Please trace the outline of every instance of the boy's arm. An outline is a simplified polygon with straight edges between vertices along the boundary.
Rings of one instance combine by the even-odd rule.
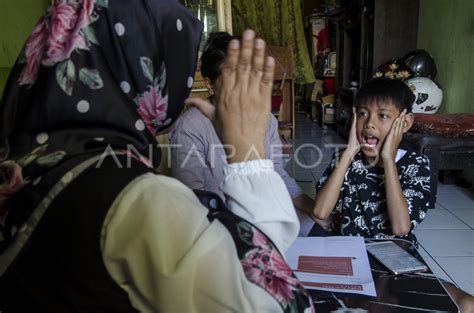
[[[404,196],[395,162],[395,156],[403,135],[404,125],[406,111],[405,109],[394,122],[383,146],[381,154],[385,175],[385,188],[387,208],[393,234],[397,236],[403,236],[409,233],[411,229],[410,217],[407,202]]]
[[[394,160],[388,161],[384,160],[385,180],[385,189],[387,205],[387,209],[392,229],[393,234],[397,236],[403,236],[409,233],[411,229],[411,225],[407,202],[403,194],[396,165]]]
[[[400,181],[407,204],[411,222],[411,230],[421,223],[425,217],[429,205],[429,201],[431,193],[430,182],[431,176],[429,159],[425,156],[419,155],[415,155],[411,164],[406,167],[406,169],[402,169],[402,176]]]
[[[351,163],[354,155],[361,149],[356,135],[356,122],[357,118],[355,109],[353,107],[353,116],[351,130],[347,147],[344,151],[339,161],[335,166],[327,181],[318,193],[314,204],[313,211],[313,215],[319,219],[326,219],[334,209],[338,201],[341,187],[343,183],[345,174]]]

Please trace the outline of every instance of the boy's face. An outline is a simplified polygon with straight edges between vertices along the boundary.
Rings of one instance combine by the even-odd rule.
[[[361,150],[364,154],[369,162],[376,160],[380,154],[381,150],[395,120],[401,113],[399,109],[389,101],[385,102],[374,102],[367,104],[362,104],[358,107],[356,112],[357,116],[356,128],[357,138],[361,146]],[[405,115],[405,119],[404,123],[403,132],[406,132],[411,126],[410,120],[414,116],[410,113]]]

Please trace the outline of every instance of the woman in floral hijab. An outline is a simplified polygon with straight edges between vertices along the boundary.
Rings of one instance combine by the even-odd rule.
[[[177,181],[154,173],[150,168],[158,166],[161,154],[153,137],[172,124],[179,114],[192,85],[202,24],[175,0],[57,0],[35,27],[12,71],[0,106],[0,309],[15,312],[144,312],[302,311],[311,309],[310,298],[284,261],[279,250],[286,250],[298,233],[297,219],[284,185],[267,160],[246,161],[236,155],[225,170],[223,189],[229,196],[228,208],[211,194],[195,194]],[[261,147],[268,114],[274,61],[263,61],[264,42],[254,39],[254,32],[246,32],[241,50],[237,41],[230,50],[228,66],[224,81],[227,87],[222,103],[223,110],[214,114],[215,123],[223,142],[236,145],[238,149],[251,144]],[[211,115],[204,104],[193,100]]]

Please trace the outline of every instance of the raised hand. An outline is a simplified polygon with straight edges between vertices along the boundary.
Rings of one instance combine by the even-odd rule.
[[[226,146],[226,151],[229,163],[265,158],[264,142],[271,105],[271,96],[275,63],[274,59],[270,57],[265,58],[265,42],[261,39],[255,39],[255,32],[246,29],[242,37],[242,42],[233,39],[229,44],[226,60],[223,65],[222,74],[222,90],[215,108],[208,103],[200,99],[192,98],[188,99],[187,103],[195,106],[210,118],[222,143]]]
[[[406,109],[401,112],[401,113],[395,120],[392,125],[389,133],[386,138],[381,151],[381,157],[383,161],[395,161],[396,154],[399,145],[403,137],[404,124],[405,120],[406,113]]]

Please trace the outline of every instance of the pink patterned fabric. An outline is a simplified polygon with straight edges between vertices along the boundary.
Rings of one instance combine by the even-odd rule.
[[[27,64],[24,69],[21,76],[19,81],[20,85],[30,85],[34,83],[38,72],[41,60],[44,50],[44,43],[47,37],[46,24],[43,17],[39,22],[33,31],[31,37],[27,41],[25,47],[25,56],[27,60]]]
[[[47,18],[41,18],[26,43],[25,48],[25,56],[27,65],[21,75],[19,81],[20,85],[32,85],[36,80],[40,64],[47,66],[52,66],[60,62],[70,58],[71,53],[76,49],[89,50],[89,44],[85,38],[84,33],[80,31],[90,24],[90,17],[93,11],[95,0],[58,0],[56,5],[52,6],[48,12]]]
[[[164,120],[166,119],[168,106],[168,97],[167,95],[163,97],[161,92],[159,86],[149,86],[149,91],[146,92],[137,99],[138,105],[138,111],[144,122],[147,128],[152,134],[156,134],[157,130],[162,127]]]
[[[304,289],[296,277],[293,276],[293,272],[278,251],[264,234],[255,228],[249,228],[247,234],[252,234],[251,242],[254,248],[247,252],[241,260],[241,263],[245,274],[249,280],[260,286],[275,298],[282,306],[286,312],[293,312],[295,307],[296,295]],[[314,308],[311,305],[308,309],[309,312],[314,312]]]
[[[42,63],[47,66],[55,64],[69,58],[74,49],[83,49],[88,50],[88,46],[84,36],[80,33],[81,29],[87,26],[90,22],[90,17],[94,7],[95,0],[76,0],[78,5],[83,2],[83,6],[79,6],[81,10],[77,10],[74,3],[70,4],[63,0],[58,2],[58,5],[52,7],[51,18],[51,31],[50,36],[48,39],[47,57]]]
[[[296,290],[296,288],[292,288],[292,286],[288,284],[288,279],[292,279],[291,275],[291,271],[281,257],[273,250],[266,250],[262,251],[254,250],[246,255],[247,259],[246,262],[242,262],[244,271],[249,280],[264,288],[268,292],[275,297],[278,301],[286,306],[290,303],[293,297],[292,291]],[[275,272],[268,272],[263,268],[259,268],[262,266],[274,270]],[[278,272],[282,275],[281,279],[277,278],[274,274]]]

